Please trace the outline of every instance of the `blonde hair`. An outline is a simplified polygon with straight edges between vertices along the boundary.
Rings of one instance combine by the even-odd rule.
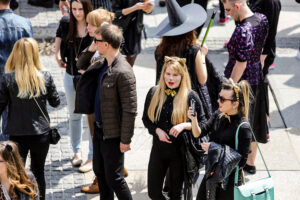
[[[43,68],[40,62],[39,58],[39,54],[38,43],[32,38],[22,38],[16,42],[10,55],[7,61],[5,68],[5,73],[15,72],[15,77],[18,87],[19,92],[18,93],[18,98],[28,98],[37,97],[41,95],[46,93],[46,89],[44,81],[44,75],[39,71]]]
[[[190,79],[187,68],[185,63],[181,62],[180,58],[176,57],[171,57],[164,65],[162,71],[159,82],[158,87],[153,96],[150,103],[148,110],[148,117],[153,123],[158,121],[161,113],[162,107],[167,97],[165,93],[165,89],[167,88],[164,77],[167,68],[169,67],[173,70],[177,72],[181,77],[181,81],[178,92],[174,98],[173,102],[172,123],[174,125],[187,121],[188,99],[189,90],[191,90],[191,86]]]
[[[0,142],[0,154],[3,160],[4,160],[7,167],[7,177],[9,182],[11,186],[11,188],[8,192],[13,196],[17,190],[23,193],[24,193],[30,197],[30,200],[33,200],[38,195],[36,191],[37,191],[37,186],[31,179],[26,172],[24,166],[24,164],[21,159],[17,145],[14,142],[10,141],[4,141]]]
[[[90,24],[97,27],[100,27],[103,22],[109,22],[107,23],[111,24],[114,18],[114,13],[113,13],[101,8],[94,10],[90,12],[87,16],[86,21]]]
[[[247,81],[243,80],[238,83],[236,83],[230,78],[228,82],[229,83],[223,83],[222,85],[222,89],[227,90],[231,90],[233,91],[233,95],[232,97],[233,101],[235,101],[239,102],[238,110],[238,114],[239,114],[247,119],[248,119],[249,113],[249,109],[250,99],[252,96],[251,89]]]

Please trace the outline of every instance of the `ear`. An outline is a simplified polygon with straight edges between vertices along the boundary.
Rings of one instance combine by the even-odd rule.
[[[233,103],[233,107],[236,108],[238,108],[239,104],[239,102],[235,101]]]
[[[234,3],[234,7],[238,10],[242,9],[241,8],[241,7],[240,3]]]

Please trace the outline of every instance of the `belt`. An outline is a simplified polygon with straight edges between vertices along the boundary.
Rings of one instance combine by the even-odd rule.
[[[104,125],[100,124],[100,122],[95,121],[95,123],[96,127],[100,129],[104,127],[102,126]]]

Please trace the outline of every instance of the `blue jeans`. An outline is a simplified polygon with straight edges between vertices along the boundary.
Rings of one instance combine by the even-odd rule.
[[[72,77],[69,73],[65,73],[64,81],[64,85],[67,103],[67,106],[69,114],[69,127],[71,139],[72,148],[74,153],[80,153],[81,151],[82,131],[82,114],[76,114],[74,113],[75,107],[75,96],[76,92],[74,88],[73,83]],[[91,136],[92,135],[88,134],[89,140],[89,148],[88,159],[92,159],[93,151],[93,147],[92,143]]]

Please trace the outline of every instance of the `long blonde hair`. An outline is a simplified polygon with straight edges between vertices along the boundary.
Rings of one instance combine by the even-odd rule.
[[[115,16],[114,13],[113,13],[101,8],[94,10],[89,13],[88,14],[86,19],[87,23],[88,23],[94,26],[99,27],[100,27],[103,22],[107,22],[107,23],[111,24]]]
[[[43,68],[40,62],[39,58],[39,54],[38,43],[32,38],[22,38],[16,42],[10,55],[7,61],[5,68],[5,73],[15,72],[15,79],[17,83],[19,92],[18,93],[18,98],[28,98],[37,97],[41,95],[46,93],[46,89],[44,81],[44,75],[39,71]]]
[[[7,167],[7,177],[11,187],[10,191],[7,191],[11,194],[9,195],[14,195],[16,191],[20,191],[20,192],[24,193],[30,197],[30,200],[34,200],[37,195],[37,186],[31,179],[26,172],[18,150],[18,148],[16,144],[10,141],[2,141],[4,142],[0,142],[0,154],[3,160],[4,160]]]
[[[157,89],[154,94],[151,100],[148,110],[148,117],[153,123],[158,121],[161,113],[162,107],[167,97],[165,93],[166,88],[167,88],[164,77],[167,68],[169,67],[173,70],[177,72],[181,77],[181,81],[178,92],[174,98],[173,102],[172,123],[174,125],[187,121],[188,99],[189,90],[191,90],[191,86],[190,79],[187,68],[185,62],[182,62],[183,59],[176,57],[170,57],[170,59],[164,64]]]

